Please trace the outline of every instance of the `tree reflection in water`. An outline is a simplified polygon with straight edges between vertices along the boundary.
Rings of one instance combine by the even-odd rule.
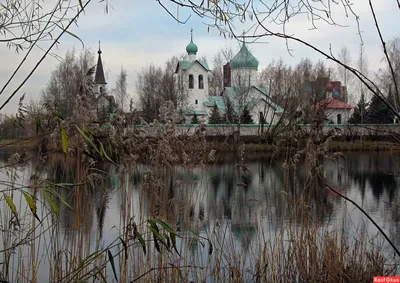
[[[82,256],[90,254],[98,246],[115,239],[121,229],[133,219],[139,224],[149,217],[156,217],[164,219],[182,231],[191,231],[199,235],[215,235],[231,249],[240,251],[247,259],[247,254],[253,253],[259,239],[272,236],[284,225],[300,225],[306,216],[312,216],[309,221],[316,227],[327,229],[334,223],[344,223],[348,236],[362,227],[372,233],[377,232],[357,211],[325,187],[324,181],[310,177],[308,168],[301,163],[296,168],[286,169],[282,166],[284,160],[263,156],[248,160],[248,171],[244,174],[237,170],[238,166],[236,160],[231,160],[197,168],[187,168],[179,166],[157,170],[141,164],[133,170],[124,171],[109,164],[99,164],[96,172],[80,172],[80,165],[75,159],[54,155],[49,159],[45,168],[34,161],[26,169],[27,175],[40,174],[42,179],[47,179],[51,182],[65,184],[55,189],[72,209],[60,202],[60,224],[55,227],[52,235],[60,240],[51,248],[55,251],[78,251]],[[345,158],[339,163],[327,163],[325,167],[325,181],[337,190],[355,200],[381,225],[390,232],[391,237],[399,246],[400,218],[398,211],[400,204],[397,175],[400,170],[397,166],[400,154],[387,152],[371,153],[345,153]],[[207,252],[201,252],[205,245],[192,237],[189,243],[189,255],[206,261]],[[11,154],[1,153],[0,158],[3,163]],[[145,259],[137,257],[137,263]]]

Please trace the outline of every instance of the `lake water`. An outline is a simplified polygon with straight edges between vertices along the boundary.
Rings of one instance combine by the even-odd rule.
[[[259,246],[260,239],[274,239],[282,225],[301,226],[303,214],[311,215],[314,227],[330,231],[344,227],[344,234],[351,238],[366,232],[369,237],[381,242],[385,255],[393,256],[393,249],[377,235],[377,230],[359,210],[329,190],[324,188],[323,182],[318,182],[319,189],[315,190],[315,180],[310,179],[309,169],[301,162],[294,171],[286,169],[282,157],[272,159],[268,154],[246,157],[246,173],[238,172],[238,164],[234,158],[220,156],[215,164],[191,168],[179,166],[166,169],[153,169],[141,164],[135,168],[122,170],[111,165],[98,165],[96,170],[81,173],[74,159],[66,159],[62,156],[55,157],[42,164],[36,159],[31,160],[24,166],[12,171],[3,167],[12,154],[3,151],[0,155],[0,178],[2,190],[9,189],[11,180],[27,192],[33,193],[32,176],[54,183],[63,183],[57,191],[72,210],[62,202],[58,203],[60,225],[53,225],[56,220],[49,217],[37,228],[35,245],[26,244],[10,253],[3,252],[0,261],[4,263],[6,255],[10,257],[10,265],[19,266],[8,270],[9,281],[32,274],[32,270],[27,267],[34,258],[38,282],[48,282],[50,278],[63,278],[63,274],[56,272],[58,261],[67,264],[60,251],[65,251],[85,257],[100,247],[105,247],[119,237],[124,231],[124,227],[134,222],[140,226],[147,218],[156,217],[164,219],[180,232],[189,231],[194,235],[206,238],[217,235],[213,247],[215,252],[219,247],[243,255],[244,265],[252,265],[251,257]],[[328,162],[323,173],[326,183],[356,202],[376,221],[392,240],[400,248],[400,221],[399,171],[400,152],[347,152],[339,162]],[[197,265],[208,265],[210,248],[207,241],[191,240],[189,250],[181,249],[181,256],[177,260],[195,261]],[[3,200],[2,206],[0,244],[2,250],[24,238],[10,232],[9,209]],[[19,209],[20,225],[28,231],[33,218],[21,194],[16,190],[13,194],[14,202]],[[86,182],[93,184],[89,189],[77,191],[71,186],[87,174],[92,176]],[[139,246],[135,256],[137,266],[146,262]],[[44,218],[46,211],[43,205],[38,205],[38,218]],[[107,281],[112,282],[113,274],[108,266]],[[121,273],[121,262],[116,259],[117,270]],[[117,254],[118,248],[112,247],[110,251]],[[135,276],[127,274],[128,282]],[[223,238],[224,246],[217,240]],[[300,210],[299,203],[306,203]],[[3,265],[3,275],[7,273]]]

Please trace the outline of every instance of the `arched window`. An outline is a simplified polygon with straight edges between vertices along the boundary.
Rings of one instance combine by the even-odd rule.
[[[203,76],[201,75],[199,75],[198,78],[199,89],[204,89],[204,85]]]
[[[190,74],[189,77],[189,89],[193,89],[194,87],[194,78],[192,74]]]
[[[337,124],[342,124],[342,119],[341,114],[337,114]]]

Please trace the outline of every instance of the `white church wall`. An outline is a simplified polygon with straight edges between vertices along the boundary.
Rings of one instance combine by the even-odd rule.
[[[242,93],[242,102],[248,103],[255,102],[257,103],[250,108],[250,113],[255,124],[261,122],[260,117],[260,111],[262,114],[265,119],[266,123],[271,123],[273,124],[279,121],[280,116],[275,113],[275,109],[270,106],[265,100],[265,95],[255,88],[251,88],[248,93]]]
[[[325,112],[327,119],[331,120],[335,123],[333,124],[346,124],[350,118],[352,114],[353,110],[351,109],[327,109]],[[341,121],[338,121],[338,115],[341,115]]]
[[[280,114],[276,113],[274,108],[272,108],[269,104],[264,101],[260,101],[250,112],[252,116],[254,123],[258,123],[257,124],[261,123],[260,117],[260,113],[261,111],[265,119],[265,123],[268,124],[275,124],[279,121],[280,117]]]
[[[182,80],[184,83],[184,87],[188,92],[188,104],[189,108],[198,111],[207,111],[207,107],[202,103],[207,100],[209,86],[208,85],[208,72],[196,61],[191,67],[186,70],[180,71],[180,76],[182,76]],[[199,75],[203,75],[203,89],[199,89]],[[189,87],[189,76],[193,74],[193,81],[194,81],[192,90]]]

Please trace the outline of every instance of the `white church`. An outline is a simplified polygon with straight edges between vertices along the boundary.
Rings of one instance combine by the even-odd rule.
[[[225,106],[228,99],[230,100],[237,114],[241,114],[245,104],[250,113],[254,123],[274,124],[278,122],[284,110],[273,102],[266,92],[264,88],[257,87],[258,83],[258,68],[259,62],[251,53],[244,42],[239,52],[235,55],[231,61],[224,65],[224,89],[220,96],[213,96],[209,95],[209,83],[210,70],[206,62],[200,61],[196,59],[198,49],[197,45],[193,42],[193,33],[190,42],[186,48],[188,56],[188,61],[179,61],[176,68],[175,75],[187,93],[188,101],[185,113],[186,119],[186,123],[190,123],[195,114],[199,119],[207,123],[213,108],[217,107],[222,116],[225,111]]]
[[[259,62],[251,53],[244,42],[239,52],[235,55],[231,61],[224,65],[224,84],[223,92],[218,96],[213,96],[209,95],[209,82],[210,70],[206,62],[200,61],[196,59],[198,48],[193,41],[193,34],[191,34],[191,40],[186,49],[188,56],[188,61],[179,61],[176,68],[175,76],[178,81],[187,95],[187,101],[184,112],[186,123],[191,123],[193,116],[197,116],[198,120],[207,123],[213,108],[217,107],[221,116],[225,114],[225,107],[228,100],[230,101],[236,114],[240,116],[245,104],[251,115],[254,123],[274,124],[278,122],[284,110],[273,102],[264,88],[257,87],[258,83],[258,68]],[[94,96],[93,106],[97,112],[97,116],[115,112],[116,108],[116,104],[113,95],[107,95],[105,78],[101,56],[102,53],[99,42],[98,61],[95,74],[94,85]]]

